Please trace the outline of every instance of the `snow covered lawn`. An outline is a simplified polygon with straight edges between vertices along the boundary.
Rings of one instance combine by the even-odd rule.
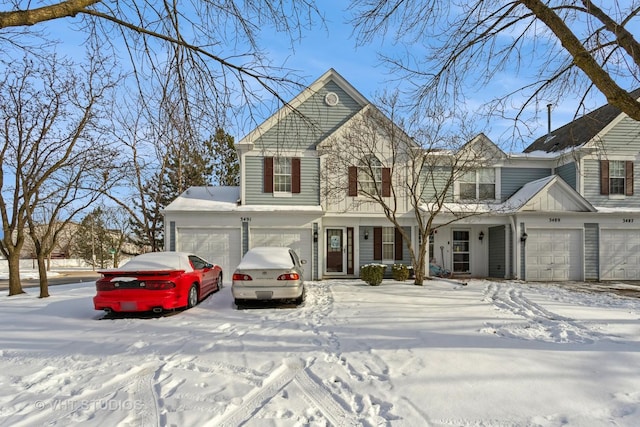
[[[234,309],[229,286],[192,309],[166,318],[99,320],[102,314],[92,309],[93,286],[87,283],[52,287],[49,299],[37,299],[37,290],[29,289],[27,295],[0,298],[0,425],[5,426],[307,426],[640,426],[640,299],[571,291],[558,286],[472,280],[465,288],[445,281],[428,281],[424,287],[390,281],[373,288],[357,280],[309,282],[306,302],[298,309]]]

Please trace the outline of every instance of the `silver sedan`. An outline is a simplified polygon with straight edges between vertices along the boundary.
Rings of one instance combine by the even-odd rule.
[[[240,306],[249,301],[271,301],[275,300],[290,301],[300,304],[304,298],[304,289],[303,270],[302,266],[306,261],[300,259],[294,250],[286,247],[254,247],[246,253],[232,276],[232,292],[236,305]]]

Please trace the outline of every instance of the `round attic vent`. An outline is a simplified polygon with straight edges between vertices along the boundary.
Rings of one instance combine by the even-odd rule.
[[[325,103],[329,106],[334,106],[338,104],[339,100],[339,98],[337,94],[333,92],[330,92],[326,94],[325,99]]]

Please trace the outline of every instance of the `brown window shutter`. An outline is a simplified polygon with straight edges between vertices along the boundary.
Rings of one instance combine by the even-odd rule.
[[[394,259],[397,260],[402,260],[403,258],[403,238],[399,228],[395,228],[395,237],[394,241],[395,249],[395,255]]]
[[[374,227],[373,230],[374,253],[374,260],[381,261],[382,261],[382,228],[380,227]]]
[[[600,160],[600,195],[609,195],[609,160]]]
[[[391,193],[391,169],[389,168],[383,168],[382,171],[382,197],[390,197]]]
[[[632,196],[634,193],[634,165],[633,161],[626,161],[625,164],[625,186],[626,184],[625,193],[626,196]]]
[[[296,193],[296,194],[301,192],[300,177],[300,169],[301,162],[300,158],[291,158],[292,174],[292,193]]]
[[[273,193],[273,157],[264,157],[263,180],[263,189],[264,193]]]
[[[357,167],[351,165],[348,169],[348,196],[356,197],[358,195],[357,176]]]

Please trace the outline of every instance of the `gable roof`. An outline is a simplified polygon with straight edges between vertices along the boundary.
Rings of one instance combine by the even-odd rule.
[[[561,178],[557,175],[551,175],[546,177],[527,183],[503,203],[504,211],[509,212],[544,211],[561,211],[565,212],[569,211],[580,212],[595,212],[596,210],[593,206]]]
[[[483,133],[479,133],[462,147],[460,150],[460,154],[469,153],[472,158],[479,157],[479,158],[496,160],[497,159],[502,159],[506,157],[506,155],[503,150],[499,148],[496,144]]]
[[[310,85],[301,92],[292,100],[281,108],[237,143],[237,145],[253,142],[270,129],[282,120],[289,114],[295,113],[300,106],[307,100],[322,89],[326,85],[331,81],[335,83],[358,103],[363,107],[370,103],[367,99],[334,69],[331,68]]]
[[[589,142],[607,126],[620,116],[624,115],[619,108],[611,104],[607,104],[537,139],[523,151],[527,153],[535,151],[554,152],[560,152],[570,148],[577,147]],[[640,88],[630,93],[635,98],[640,99]]]

